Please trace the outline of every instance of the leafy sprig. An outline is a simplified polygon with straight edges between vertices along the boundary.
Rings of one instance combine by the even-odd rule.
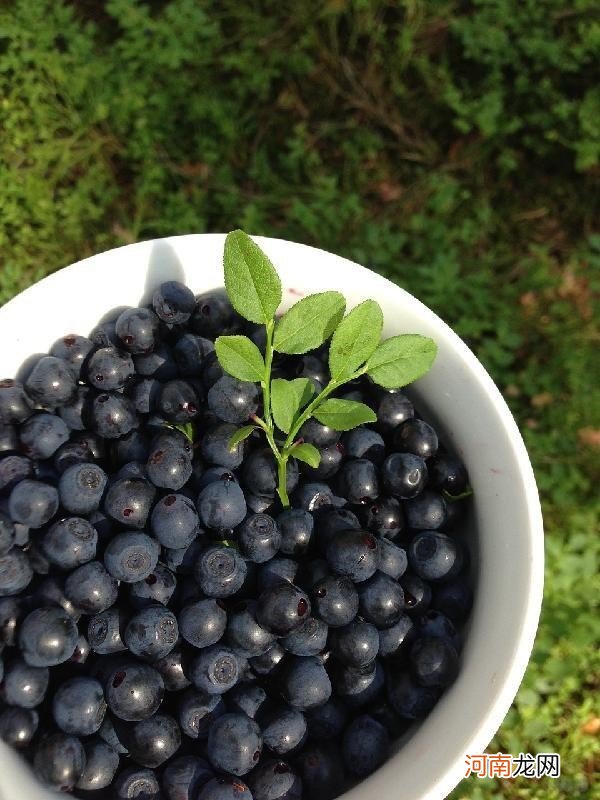
[[[302,298],[279,318],[275,316],[282,299],[281,281],[270,259],[245,232],[237,230],[227,234],[224,251],[224,276],[227,293],[234,309],[247,320],[265,326],[266,339],[264,356],[250,338],[240,335],[219,336],[215,344],[217,356],[223,370],[239,380],[260,383],[263,397],[263,417],[254,416],[249,424],[237,430],[228,443],[233,448],[259,428],[263,431],[277,464],[278,495],[284,507],[289,506],[286,484],[287,464],[291,457],[315,467],[320,464],[320,453],[316,447],[297,438],[302,427],[311,417],[338,431],[345,431],[377,420],[374,411],[364,403],[330,397],[343,385],[366,374],[376,383],[386,388],[402,387],[424,375],[435,360],[437,348],[433,339],[415,334],[394,336],[382,341],[383,313],[377,302],[367,299],[346,314],[345,298],[337,291],[327,291]],[[274,353],[300,355],[317,348],[330,339],[329,364],[330,380],[317,395],[312,382],[307,377],[290,380],[271,377]]]

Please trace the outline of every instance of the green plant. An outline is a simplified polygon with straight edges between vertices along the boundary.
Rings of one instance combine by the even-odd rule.
[[[340,293],[332,291],[310,295],[301,299],[277,320],[276,313],[282,299],[281,281],[274,267],[264,252],[240,229],[227,234],[224,251],[224,273],[226,290],[236,311],[252,323],[265,325],[266,341],[264,357],[252,339],[241,335],[219,336],[215,343],[218,359],[224,370],[237,379],[261,383],[263,395],[263,417],[254,416],[252,425],[243,426],[229,441],[232,448],[259,427],[263,430],[277,464],[278,480],[277,492],[283,506],[290,506],[286,486],[287,464],[291,457],[317,468],[321,455],[316,447],[297,438],[304,423],[312,417],[335,430],[346,431],[365,423],[376,421],[376,414],[362,402],[329,397],[345,384],[366,374],[376,383],[386,388],[397,388],[408,384],[425,374],[433,363],[438,348],[430,338],[415,334],[394,336],[382,341],[383,316],[380,306],[374,300],[365,300],[344,316],[345,300]],[[316,396],[313,383],[307,378],[292,379],[271,378],[274,352],[290,355],[306,353],[323,345],[331,336],[328,355],[330,380]]]

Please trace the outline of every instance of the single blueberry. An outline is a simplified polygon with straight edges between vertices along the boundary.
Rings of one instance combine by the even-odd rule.
[[[134,375],[134,365],[131,357],[128,353],[124,353],[112,345],[97,349],[91,356],[87,365],[87,376],[90,384],[101,391],[106,392],[123,388],[127,381]]]
[[[239,778],[219,777],[209,781],[203,786],[196,800],[253,800],[252,794],[246,785]]]
[[[16,595],[22,592],[32,581],[34,574],[31,562],[27,554],[17,547],[13,547],[4,556],[0,557],[0,597]]]
[[[19,522],[31,528],[40,528],[50,520],[58,510],[59,499],[58,491],[55,487],[43,482],[29,479],[23,479],[12,489],[8,502],[8,509],[13,522]]]
[[[77,789],[88,791],[95,791],[108,787],[112,782],[119,766],[119,754],[109,745],[100,738],[89,738],[84,743],[86,764],[82,774],[76,784]]]
[[[28,395],[40,406],[51,409],[69,402],[73,399],[76,393],[76,381],[67,362],[63,359],[52,356],[44,356],[38,360],[26,380],[25,389]],[[3,421],[13,421],[8,418]]]
[[[203,599],[182,608],[177,615],[179,631],[184,640],[199,649],[215,644],[224,634],[227,623],[227,613],[215,599]]]
[[[412,453],[419,456],[424,459],[430,458],[436,454],[438,447],[438,438],[436,433],[432,426],[420,419],[413,418],[406,421],[395,430],[394,437],[394,445],[399,451]]]
[[[271,560],[279,549],[282,541],[282,535],[278,523],[269,515],[260,513],[248,516],[238,528],[238,537],[240,549],[244,556],[255,563],[262,563]]]
[[[277,755],[285,755],[298,749],[306,739],[307,731],[307,722],[303,713],[297,709],[289,709],[282,706],[269,714],[262,730],[264,745],[273,753]]]
[[[60,477],[59,490],[61,504],[69,511],[76,514],[88,514],[98,509],[108,480],[106,473],[97,464],[89,463],[80,463],[67,467]]]
[[[355,617],[358,611],[359,599],[355,586],[349,578],[342,576],[328,576],[316,582],[312,589],[313,613],[332,627],[339,627],[349,624]]]
[[[331,741],[336,739],[342,732],[346,725],[348,716],[348,712],[343,702],[339,698],[332,696],[326,703],[307,710],[306,717],[309,737],[315,741]]]
[[[35,459],[49,459],[69,437],[69,431],[64,421],[56,415],[46,412],[41,412],[35,414],[22,424],[19,434],[22,451],[28,456]]]
[[[383,434],[388,434],[395,430],[401,424],[414,417],[414,406],[406,396],[399,392],[393,393],[383,392],[376,409],[377,419],[377,427]]]
[[[118,393],[103,393],[97,395],[93,400],[91,407],[91,427],[99,436],[109,439],[116,439],[127,434],[139,425],[139,420],[132,402],[125,396]]]
[[[46,694],[49,681],[49,670],[45,667],[37,667],[31,666],[21,659],[17,658],[9,664],[6,670],[2,687],[2,698],[9,705],[30,709],[35,708],[41,704]]]
[[[408,615],[412,617],[418,617],[428,610],[431,601],[432,593],[431,587],[417,575],[411,572],[406,572],[400,579],[400,584],[403,590],[405,599],[405,610]]]
[[[462,568],[463,560],[462,552],[456,540],[438,531],[426,530],[416,534],[410,543],[408,553],[409,562],[412,570],[422,579],[430,581],[441,581],[454,578]]]
[[[169,569],[161,564],[157,564],[151,573],[145,578],[130,585],[129,600],[134,608],[140,609],[153,604],[159,603],[163,605],[168,605],[177,587],[177,580],[173,572]]]
[[[181,744],[181,731],[175,719],[169,715],[160,712],[147,719],[134,723],[126,730],[126,742],[128,746],[130,758],[141,766],[155,768],[161,765],[177,752]]]
[[[346,730],[342,742],[342,752],[345,768],[353,775],[363,778],[370,774],[386,760],[388,756],[390,743],[388,732],[384,726],[365,713],[353,720]]]
[[[156,775],[152,769],[146,769],[131,767],[122,771],[115,780],[112,787],[115,793],[115,800],[131,800],[134,798],[141,800],[161,800],[160,786]]]
[[[46,785],[56,790],[64,792],[72,790],[85,769],[85,752],[82,744],[78,738],[61,733],[54,733],[41,739],[36,748],[33,758],[33,768],[38,779]]]
[[[151,529],[156,539],[165,547],[175,549],[186,547],[201,533],[198,514],[194,504],[186,495],[171,493],[162,498],[154,507],[151,516]]]
[[[241,680],[242,665],[238,656],[230,649],[218,643],[202,650],[194,659],[190,668],[189,675],[194,685],[200,690],[210,694],[224,694]]]
[[[379,545],[379,559],[378,570],[397,580],[406,572],[408,561],[407,553],[403,548],[399,547],[387,539],[381,539]]]
[[[39,717],[38,712],[32,709],[17,707],[5,706],[0,713],[0,739],[12,747],[18,749],[28,747],[37,731],[39,722]]]
[[[355,620],[346,626],[336,629],[332,635],[332,648],[336,657],[345,664],[351,667],[360,668],[372,663],[379,651],[379,635],[377,629],[372,624]]]
[[[72,656],[77,642],[78,634],[77,626],[71,617],[63,610],[57,607],[47,607],[33,610],[24,618],[19,631],[19,645],[24,659],[30,666],[39,667],[45,667],[54,666],[67,660]]]
[[[214,778],[214,773],[206,760],[195,755],[185,755],[170,761],[164,770],[162,776],[162,786],[167,800],[196,800],[203,786]]]
[[[314,524],[314,518],[310,512],[302,509],[290,508],[283,511],[277,518],[277,523],[281,532],[281,541],[280,548],[281,552],[287,555],[298,556],[303,555],[309,550],[313,534]]]
[[[62,683],[55,693],[52,702],[52,713],[57,726],[65,733],[80,736],[88,736],[98,731],[104,718],[106,707],[102,685],[96,680],[89,677],[76,677]]]
[[[405,653],[408,645],[414,640],[417,630],[413,621],[407,614],[402,614],[396,623],[388,628],[379,630],[379,655],[383,657],[395,657]]]
[[[159,320],[154,312],[146,308],[129,308],[120,314],[115,323],[115,332],[123,347],[131,353],[140,354],[148,353],[154,348],[158,334]]]
[[[391,539],[397,538],[404,525],[404,517],[400,503],[396,498],[390,497],[381,497],[373,503],[366,507],[363,513],[364,524],[369,530],[379,536]]]
[[[353,504],[360,504],[377,498],[379,494],[378,472],[373,462],[367,459],[353,459],[344,463],[338,474],[338,488],[339,494]]]
[[[385,443],[381,435],[377,432],[368,428],[361,426],[350,431],[342,436],[342,442],[345,452],[347,458],[363,459],[367,459],[371,461],[377,466],[381,465],[385,456]]]
[[[87,630],[87,638],[93,651],[102,655],[120,652],[127,649],[123,641],[123,634],[125,626],[125,615],[116,605],[90,618]]]
[[[407,673],[396,671],[389,671],[387,678],[387,689],[389,701],[396,712],[400,717],[410,720],[423,719],[431,710],[439,698],[440,690],[435,687],[417,685]]]
[[[370,579],[357,586],[361,613],[364,619],[379,628],[388,628],[397,622],[404,609],[404,596],[402,588],[397,582],[382,572],[376,572]]]
[[[321,660],[315,657],[307,657],[291,656],[284,667],[282,678],[282,693],[284,698],[289,705],[300,710],[308,709],[325,703],[331,696],[332,688],[330,679]]]
[[[337,748],[311,747],[304,749],[298,758],[297,762],[306,796],[310,798],[317,797],[321,800],[331,800],[340,794],[340,790],[344,785],[344,772]]]
[[[358,583],[366,580],[372,576],[378,567],[379,557],[379,540],[372,534],[363,530],[352,530],[340,531],[334,534],[327,546],[326,557],[332,571],[337,574],[349,577],[353,582]]]
[[[226,467],[229,471],[238,468],[242,464],[246,448],[246,441],[241,441],[232,448],[228,444],[234,434],[238,430],[237,426],[227,423],[222,423],[208,429],[200,439],[200,454],[207,464]]]
[[[275,635],[258,623],[256,619],[256,602],[251,601],[242,603],[227,614],[227,639],[230,645],[248,656],[259,656],[267,652],[273,645],[275,641]]]
[[[134,583],[144,579],[149,576],[156,566],[160,550],[158,542],[143,532],[127,531],[114,536],[109,543],[104,554],[104,560],[107,570],[115,579],[129,583]]]
[[[193,333],[188,332],[179,337],[173,348],[173,355],[179,368],[180,374],[185,377],[200,377],[202,374],[202,368],[206,363],[209,356],[214,353],[214,344],[211,340]]]
[[[182,649],[176,648],[172,650],[164,657],[153,662],[152,666],[160,673],[163,678],[166,690],[170,692],[178,691],[191,685],[191,682],[186,675],[184,668],[184,662],[187,662],[187,656]]]
[[[177,718],[183,733],[191,739],[207,739],[211,726],[216,719],[226,713],[225,703],[220,695],[207,693],[190,687],[178,697]]]
[[[217,769],[238,776],[245,775],[258,763],[262,748],[262,738],[259,726],[244,714],[240,713],[228,713],[214,721],[209,731],[207,750],[208,757],[212,765]]]
[[[329,628],[323,620],[309,616],[301,625],[286,636],[281,639],[281,644],[286,651],[295,655],[302,656],[315,656],[322,652],[326,647]]]
[[[89,355],[94,350],[94,344],[90,339],[76,334],[68,334],[55,342],[50,349],[49,354],[65,361],[69,367],[75,379],[78,380],[82,377],[82,371]]]
[[[81,517],[66,517],[54,523],[42,537],[42,551],[51,564],[62,570],[71,570],[94,559],[96,552],[98,535],[96,530],[89,521]]]
[[[270,631],[278,635],[286,635],[301,625],[310,616],[311,606],[309,598],[301,589],[289,582],[282,582],[262,592],[258,600],[256,612],[258,622]]]
[[[176,379],[163,384],[157,399],[157,407],[160,413],[168,420],[173,423],[184,424],[192,421],[197,417],[200,409],[200,396],[191,384],[187,381]]]
[[[130,652],[142,659],[152,661],[164,657],[175,646],[178,636],[178,628],[177,619],[173,612],[161,605],[153,605],[140,610],[129,620],[124,632],[123,640]]]
[[[229,375],[225,375],[215,382],[208,391],[207,401],[209,407],[221,421],[237,424],[241,424],[247,422],[251,415],[257,413],[259,393],[257,384],[238,380]]]
[[[420,685],[430,687],[445,687],[452,683],[458,672],[458,656],[455,648],[450,640],[444,637],[435,636],[422,636],[413,643],[410,652],[410,660],[414,677]]]
[[[418,455],[411,453],[392,453],[385,459],[381,471],[381,476],[384,489],[396,498],[409,499],[416,497],[423,489],[427,483],[428,473],[425,461]]]
[[[270,676],[276,673],[283,662],[285,656],[285,652],[279,643],[275,642],[272,646],[261,655],[250,657],[248,662],[251,669],[256,675],[263,676]]]
[[[253,493],[260,496],[273,496],[278,485],[277,466],[270,448],[260,448],[250,453],[243,463],[242,474],[243,484]],[[298,468],[295,459],[289,459],[286,477],[287,493],[293,492],[298,483]]]
[[[118,583],[107,571],[102,563],[98,561],[91,561],[76,569],[68,576],[65,582],[65,597],[77,608],[87,614],[93,615],[106,610],[116,602],[118,594]]]
[[[4,456],[0,460],[0,491],[9,491],[15,487],[20,481],[33,475],[34,467],[32,460],[25,456],[16,454],[9,454]]]
[[[263,760],[248,777],[248,781],[254,800],[302,800],[302,781],[287,761],[277,760]]]
[[[13,379],[4,379],[0,381],[0,421],[5,424],[22,423],[32,414],[33,409],[33,405],[21,382]]]
[[[108,707],[115,717],[128,722],[140,721],[149,718],[157,711],[163,700],[165,689],[163,677],[158,671],[149,665],[132,662],[124,662],[116,667],[108,676],[105,686],[105,694]]]
[[[237,550],[226,546],[214,545],[201,552],[194,566],[194,575],[202,591],[209,597],[222,598],[234,594],[242,587],[246,574],[246,565],[244,560]]]

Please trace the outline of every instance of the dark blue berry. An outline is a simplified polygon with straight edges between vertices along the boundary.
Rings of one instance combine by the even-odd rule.
[[[410,660],[414,677],[420,685],[430,687],[444,687],[452,683],[458,673],[458,656],[455,648],[449,639],[429,636],[424,636],[414,642],[410,651]]]
[[[459,623],[463,621],[470,611],[473,602],[472,591],[465,579],[459,578],[434,587],[431,607],[445,614],[455,623]]]
[[[75,622],[65,611],[57,607],[47,607],[33,610],[24,618],[19,631],[19,645],[24,659],[30,666],[41,667],[55,666],[67,660],[72,656],[77,642],[78,632]]]
[[[365,427],[359,427],[343,435],[342,440],[345,452],[347,458],[366,459],[372,461],[375,465],[380,466],[384,459],[385,455],[385,443],[381,435],[375,431]]]
[[[109,573],[116,579],[129,583],[134,583],[149,576],[157,564],[160,548],[158,542],[146,534],[141,532],[128,531],[119,534],[112,538],[105,551],[104,558],[105,565]]]
[[[39,722],[39,714],[34,710],[28,708],[5,706],[0,713],[0,740],[14,748],[20,749],[28,747],[32,740],[37,730]]]
[[[71,570],[94,559],[96,552],[98,535],[96,530],[87,519],[79,517],[67,517],[58,521],[51,526],[43,537],[42,542],[43,553],[52,564],[60,569]]]
[[[345,455],[345,451],[343,445],[339,442],[319,449],[319,465],[315,468],[304,465],[302,467],[303,472],[309,479],[330,479],[337,474],[339,470]]]
[[[69,367],[75,379],[78,380],[82,377],[82,371],[88,357],[94,348],[94,344],[90,339],[76,334],[69,334],[57,340],[52,346],[49,351],[50,355],[61,359],[65,361]]]
[[[159,782],[153,770],[137,768],[132,767],[124,770],[119,774],[114,782],[113,787],[115,794],[115,800],[133,800],[133,798],[138,798],[138,800],[159,800],[161,799]]]
[[[40,528],[50,520],[58,510],[59,500],[58,492],[55,487],[43,482],[30,479],[23,479],[12,489],[8,503],[9,514],[14,522],[19,522],[31,528]]]
[[[91,738],[84,742],[86,764],[82,774],[76,784],[77,789],[88,791],[96,791],[108,787],[112,782],[119,766],[119,754],[109,745],[100,738]]]
[[[61,358],[57,358],[53,356],[45,356],[39,359],[29,374],[25,383],[25,389],[28,395],[39,405],[49,409],[53,409],[71,401],[76,393],[76,381],[67,362]]]
[[[92,399],[95,395],[95,391],[90,387],[86,385],[78,385],[76,389],[76,393],[72,401],[59,407],[58,412],[60,417],[71,431],[84,431],[89,421],[89,410]]]
[[[377,426],[382,433],[388,434],[397,428],[401,424],[414,417],[414,409],[413,405],[407,397],[399,392],[395,393],[383,392],[376,409],[377,419]]]
[[[304,714],[297,709],[289,709],[285,707],[281,707],[269,714],[262,730],[264,745],[273,753],[277,755],[284,755],[295,751],[305,741],[307,733],[307,723]]]
[[[213,290],[196,296],[196,309],[192,318],[192,327],[195,332],[209,338],[214,338],[225,330],[229,329],[234,319],[234,312],[225,290]]]
[[[338,474],[338,490],[341,496],[345,498],[352,504],[364,503],[370,500],[375,500],[379,494],[379,483],[377,470],[373,462],[367,459],[355,459],[345,462]]]
[[[207,750],[207,754],[211,764],[217,769],[237,776],[246,775],[258,762],[262,748],[262,738],[259,726],[245,714],[239,713],[228,713],[214,721],[209,731]]]
[[[281,639],[281,644],[287,652],[300,656],[315,656],[325,650],[327,643],[328,631],[328,627],[326,623],[320,619],[309,617],[307,620],[285,637]]]
[[[214,777],[214,773],[207,761],[195,755],[186,755],[172,760],[166,767],[162,775],[162,786],[167,800],[196,800],[203,786]]]
[[[312,444],[318,448],[334,445],[340,439],[340,433],[332,428],[324,425],[319,422],[314,418],[310,418],[303,425],[298,435],[304,441]]]
[[[34,574],[31,562],[26,553],[15,546],[0,558],[0,597],[15,595],[23,591],[30,583]]]
[[[59,416],[46,412],[40,412],[32,416],[24,422],[20,429],[20,441],[23,452],[30,457],[36,459],[46,459],[51,457],[61,445],[69,439],[69,432],[66,424]]]
[[[305,792],[307,797],[322,800],[331,800],[339,794],[344,784],[344,776],[342,764],[337,748],[311,747],[303,750],[297,761]]]
[[[82,744],[78,738],[60,733],[56,733],[45,737],[40,741],[34,753],[33,764],[35,774],[43,783],[52,788],[62,792],[69,791],[73,788],[81,776],[85,767],[85,752]]]
[[[430,482],[432,486],[440,490],[446,491],[449,495],[459,495],[466,490],[468,483],[468,477],[464,464],[457,458],[448,453],[438,453],[431,461],[429,465],[429,470]]]
[[[175,576],[171,570],[161,564],[157,564],[151,573],[145,578],[132,584],[130,588],[129,599],[132,606],[139,609],[154,604],[159,603],[166,606],[170,601],[177,586],[177,581]]]
[[[412,619],[407,614],[402,614],[396,623],[388,628],[379,630],[379,655],[383,657],[390,657],[397,656],[405,652],[408,645],[414,640],[416,633],[416,628]]]
[[[393,453],[384,460],[381,472],[382,481],[384,489],[396,498],[409,499],[416,497],[423,489],[427,481],[428,476],[427,467],[424,460],[419,456],[412,453]]]
[[[334,496],[328,484],[320,482],[301,483],[294,493],[293,500],[294,507],[300,508],[312,512],[317,512],[325,508],[333,506],[334,500]]]
[[[278,481],[277,474],[277,467],[270,448],[262,448],[252,452],[244,461],[242,472],[243,484],[253,493],[260,496],[274,496]],[[288,462],[286,480],[287,493],[293,492],[298,483],[298,469],[296,461],[292,459]]]
[[[358,717],[352,721],[346,730],[342,742],[342,751],[344,763],[347,770],[352,774],[362,778],[370,774],[387,759],[390,745],[389,735],[385,727],[367,714]]]
[[[156,539],[165,547],[175,549],[187,547],[196,537],[200,533],[199,518],[194,504],[187,496],[180,494],[168,494],[155,505],[151,517],[151,528]]]
[[[426,530],[415,535],[409,544],[408,555],[411,568],[418,576],[427,581],[441,581],[455,577],[461,569],[463,561],[462,552],[456,540],[438,531]]]
[[[260,592],[269,590],[282,583],[286,582],[291,583],[295,582],[299,567],[298,562],[293,559],[278,557],[271,559],[260,566],[258,572],[258,584]]]
[[[181,637],[196,648],[203,648],[216,643],[224,634],[227,623],[227,614],[215,599],[204,599],[184,607],[178,613],[178,624]]]
[[[174,647],[178,637],[178,628],[177,619],[173,612],[161,605],[153,605],[140,610],[129,620],[124,632],[123,640],[129,650],[135,655],[145,660],[152,661],[164,657]]]
[[[286,635],[301,625],[310,615],[311,605],[308,596],[298,587],[288,582],[282,582],[265,591],[260,595],[257,605],[256,613],[258,622],[270,631],[278,635]]]
[[[161,674],[151,666],[130,661],[118,666],[109,674],[105,686],[105,694],[108,707],[115,717],[128,722],[140,721],[149,718],[158,710],[164,697],[165,685]]]
[[[9,491],[21,481],[33,474],[33,462],[28,458],[24,456],[15,454],[8,454],[0,459],[0,491]]]
[[[270,706],[270,701],[264,688],[253,682],[243,682],[236,685],[227,695],[227,703],[229,711],[242,713],[262,724],[262,721]]]
[[[196,800],[253,800],[251,792],[246,785],[241,780],[227,777],[219,777],[209,781],[203,786]]]
[[[200,690],[210,694],[223,694],[233,687],[241,679],[242,665],[238,656],[231,649],[218,644],[202,650],[194,659],[191,665],[189,674],[195,686]]]
[[[122,346],[131,353],[142,354],[150,352],[155,346],[158,331],[159,321],[155,313],[147,308],[129,308],[120,314],[115,323],[115,332]]]
[[[90,357],[87,366],[87,374],[89,383],[100,391],[107,392],[123,388],[128,380],[132,378],[134,371],[134,365],[130,355],[121,351],[113,346],[98,348]]]
[[[243,462],[246,444],[243,440],[231,448],[229,442],[234,433],[238,430],[238,427],[229,423],[222,423],[208,429],[200,439],[200,454],[207,464],[225,467],[229,470],[237,469]]]
[[[17,658],[9,664],[6,670],[2,687],[2,698],[9,705],[30,709],[35,708],[41,704],[45,697],[49,681],[49,670],[45,667],[37,667],[31,666],[21,659]]]
[[[152,450],[148,458],[147,465],[148,477],[156,487],[177,491],[183,487],[192,474],[192,466],[190,457],[182,448],[172,446],[163,448],[159,447]]]
[[[333,572],[339,575],[346,576],[356,583],[364,581],[373,575],[378,566],[379,556],[379,540],[366,530],[351,530],[336,532],[327,546],[326,553],[326,558]]]
[[[418,576],[411,572],[407,572],[400,578],[400,584],[403,590],[405,599],[405,610],[408,615],[412,617],[417,617],[426,612],[430,604],[432,594],[431,587]]]
[[[238,380],[228,375],[224,375],[215,382],[208,391],[207,401],[209,407],[221,421],[237,424],[245,423],[251,415],[256,413],[258,406],[259,391],[256,385],[252,383]]]
[[[282,678],[282,689],[283,697],[290,706],[303,710],[324,704],[331,697],[332,688],[330,679],[321,660],[316,657],[307,657],[291,656],[284,667]]]
[[[285,652],[279,643],[277,642],[264,653],[249,659],[249,666],[256,675],[263,676],[269,676],[274,675],[282,664],[285,656]]]
[[[106,711],[103,688],[97,680],[89,677],[76,677],[62,683],[55,693],[52,702],[52,713],[57,726],[65,733],[80,736],[87,736],[97,732],[101,725]]]
[[[389,671],[387,682],[388,699],[396,712],[402,718],[411,720],[422,719],[429,713],[439,698],[439,689],[428,686],[417,685],[408,674],[397,671]]]
[[[255,563],[261,563],[271,560],[280,548],[282,541],[282,536],[278,523],[269,515],[260,513],[248,516],[238,528],[238,539],[241,552],[246,558]]]
[[[101,562],[97,561],[91,561],[72,571],[65,581],[65,595],[70,602],[84,613],[92,615],[106,610],[116,602],[118,593],[118,585],[114,577],[110,575]]]
[[[386,539],[381,539],[379,545],[379,560],[378,569],[396,580],[404,574],[407,568],[408,560],[406,552],[403,548],[399,547]]]
[[[365,509],[363,516],[365,526],[372,532],[379,536],[391,539],[395,539],[403,528],[404,522],[404,518],[401,506],[399,501],[392,497],[381,497]]]
[[[31,415],[33,408],[30,397],[25,391],[21,382],[13,379],[4,379],[0,381],[0,421],[5,424],[22,423]]]
[[[336,658],[348,666],[358,668],[365,667],[373,662],[378,653],[379,647],[379,635],[377,629],[372,624],[355,620],[346,626],[336,629],[332,636],[332,648]]]
[[[83,463],[70,466],[62,473],[59,483],[59,490],[61,503],[70,513],[87,514],[98,510],[107,482],[107,475],[98,465],[89,463]]]
[[[182,424],[190,422],[197,417],[200,409],[200,399],[195,389],[189,382],[182,380],[171,380],[163,385],[158,395],[157,406],[160,413],[171,422]]]
[[[16,427],[12,424],[2,422],[0,417],[0,453],[10,452],[18,449],[19,444],[19,440]]]
[[[259,656],[267,652],[273,645],[275,641],[275,635],[258,623],[256,619],[256,605],[254,601],[242,603],[227,614],[227,640],[232,647],[242,652],[247,656]]]
[[[327,702],[306,711],[306,718],[308,729],[308,733],[311,739],[317,741],[331,741],[336,739],[342,732],[346,725],[348,714],[346,707],[340,699],[336,697],[331,697]]]
[[[280,760],[264,760],[259,764],[249,777],[248,781],[254,800],[302,800],[302,784],[301,780],[288,763]]]
[[[401,586],[393,579],[381,572],[376,572],[370,579],[358,585],[358,591],[360,603],[360,611],[365,620],[372,623],[378,628],[387,628],[397,622],[404,608],[404,595]]]
[[[436,454],[438,447],[438,438],[434,429],[426,422],[420,419],[413,418],[408,420],[398,427],[394,434],[394,445],[399,451],[412,453],[419,456],[424,459],[430,458]]]
[[[173,352],[169,346],[162,342],[155,347],[153,351],[146,354],[134,354],[133,361],[137,375],[148,378],[153,378],[160,381],[165,381],[177,378],[179,370],[174,358]]]
[[[139,414],[149,414],[156,408],[158,397],[162,384],[155,378],[141,378],[127,388],[127,393],[132,402],[135,409]]]
[[[236,482],[225,479],[221,479],[206,486],[201,490],[197,500],[197,506],[202,523],[209,528],[216,530],[221,530],[234,528],[245,518],[247,508],[243,492]]]
[[[96,396],[93,400],[90,411],[92,427],[99,436],[109,439],[116,439],[125,435],[138,426],[139,420],[132,402],[124,395],[117,393],[103,393]]]
[[[153,662],[152,666],[160,673],[163,678],[166,690],[170,692],[178,691],[191,685],[191,682],[185,673],[184,664],[186,657],[181,649],[175,648],[164,657]]]
[[[202,370],[208,358],[214,351],[214,344],[211,340],[193,333],[185,333],[176,342],[173,349],[173,355],[178,366],[181,375],[185,377],[200,377],[202,374]]]
[[[417,497],[404,503],[404,510],[407,527],[416,530],[422,530],[431,531],[436,530],[444,526],[447,518],[447,508],[446,503],[442,495],[431,491],[424,491]]]
[[[280,548],[281,552],[287,555],[300,556],[306,553],[310,547],[313,534],[314,523],[314,519],[311,513],[302,509],[291,509],[286,509],[278,516],[277,520],[281,533],[281,541]]]
[[[185,691],[179,698],[177,709],[178,713],[178,721],[183,733],[193,739],[206,739],[214,720],[226,713],[226,708],[221,695],[211,694],[191,688]]]
[[[213,545],[200,553],[194,567],[194,575],[201,589],[207,596],[219,598],[226,597],[236,593],[242,587],[246,574],[246,564],[237,550],[226,546]]]
[[[358,612],[359,602],[357,591],[353,583],[349,578],[342,576],[327,576],[316,583],[313,587],[311,595],[313,603],[313,613],[332,627],[339,627],[349,624],[354,618]]]

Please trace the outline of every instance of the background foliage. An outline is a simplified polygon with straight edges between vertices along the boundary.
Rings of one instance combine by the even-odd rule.
[[[597,377],[598,334],[593,315],[600,282],[600,234],[593,232],[600,153],[599,23],[595,0],[320,0],[250,0],[172,0],[160,3],[137,0],[4,0],[0,12],[0,302],[48,272],[91,253],[133,240],[192,231],[244,229],[311,243],[353,258],[391,277],[429,304],[469,342],[500,385],[521,425],[536,468],[547,524],[547,577],[545,606],[535,653],[519,696],[491,748],[508,752],[554,750],[563,756],[561,781],[462,782],[454,798],[543,800],[599,796],[591,778],[599,769],[599,654],[597,498],[600,400]]]

